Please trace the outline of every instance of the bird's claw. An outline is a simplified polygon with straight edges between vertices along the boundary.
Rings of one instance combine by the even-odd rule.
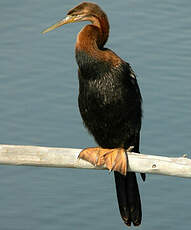
[[[127,152],[132,152],[132,151],[134,148],[134,146],[130,146],[126,151]]]
[[[108,149],[100,148],[102,147],[97,147],[95,148],[87,148],[81,151],[78,157],[79,158],[87,161],[91,163],[96,166],[100,166],[105,165],[107,169],[108,168],[110,174],[113,171],[117,171],[121,173],[122,175],[126,175],[127,171],[127,157],[125,152],[123,148]],[[133,148],[129,149],[128,150],[128,151],[132,149]]]

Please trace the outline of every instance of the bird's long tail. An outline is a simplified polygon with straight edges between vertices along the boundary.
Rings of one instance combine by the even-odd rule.
[[[115,178],[116,189],[119,207],[120,213],[122,218],[126,225],[130,226],[132,222],[135,226],[137,226],[141,224],[142,215],[141,204],[139,190],[135,173],[131,172],[128,172],[126,176],[123,175],[117,172],[114,172]]]

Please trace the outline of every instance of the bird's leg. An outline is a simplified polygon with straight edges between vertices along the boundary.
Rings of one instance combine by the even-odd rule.
[[[122,175],[126,175],[127,171],[127,164],[128,160],[126,152],[127,151],[127,152],[132,150],[132,147],[131,147],[127,150],[123,149],[125,148],[121,148],[107,149],[99,147],[95,147],[93,148],[87,148],[81,151],[78,157],[79,158],[87,161],[97,166],[101,166],[105,164],[105,165],[109,170],[110,171],[117,171],[121,173]]]

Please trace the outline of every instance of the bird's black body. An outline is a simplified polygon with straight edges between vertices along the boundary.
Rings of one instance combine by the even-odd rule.
[[[99,146],[106,148],[114,148],[123,147],[126,149],[131,146],[135,146],[134,151],[139,153],[139,136],[141,125],[142,110],[141,109],[141,96],[135,75],[128,63],[122,61],[119,66],[113,66],[112,64],[105,61],[100,61],[84,52],[76,49],[76,57],[79,68],[79,97],[78,99],[80,112],[85,125],[94,137]],[[115,172],[115,177],[118,200],[121,214],[126,224],[130,225],[132,221],[136,225],[140,224],[142,215],[141,210],[141,205],[138,187],[136,179],[135,173],[128,173],[124,176],[117,172]],[[128,216],[128,220],[123,217]]]
[[[81,115],[85,125],[93,136],[99,145],[104,148],[111,148],[122,147],[127,148],[130,146],[136,146],[138,141],[141,124],[141,96],[137,82],[129,64],[124,62],[118,67],[114,67],[109,63],[97,60],[90,56],[87,58],[87,54],[82,51],[77,51],[76,54],[77,61],[79,65],[79,106]]]

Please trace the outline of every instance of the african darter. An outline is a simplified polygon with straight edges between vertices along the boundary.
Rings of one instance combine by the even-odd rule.
[[[140,92],[135,75],[130,65],[122,59],[110,49],[104,47],[109,35],[109,23],[106,14],[98,5],[90,2],[83,2],[70,10],[65,18],[42,32],[45,33],[65,24],[83,21],[89,21],[92,23],[87,25],[78,33],[75,50],[77,63],[79,68],[78,72],[79,84],[79,95],[78,99],[80,112],[84,123],[86,127],[93,136],[99,147],[85,149],[80,153],[79,157],[88,161],[96,165],[101,165],[105,164],[108,169],[114,172],[118,202],[121,216],[123,220],[129,227],[132,223],[137,227],[141,222],[142,216],[141,203],[138,186],[135,173],[131,172],[127,172],[127,157],[126,152],[133,145],[133,152],[139,152],[139,143],[141,124],[142,111],[141,107],[142,101]],[[142,174],[143,181],[146,175]]]

